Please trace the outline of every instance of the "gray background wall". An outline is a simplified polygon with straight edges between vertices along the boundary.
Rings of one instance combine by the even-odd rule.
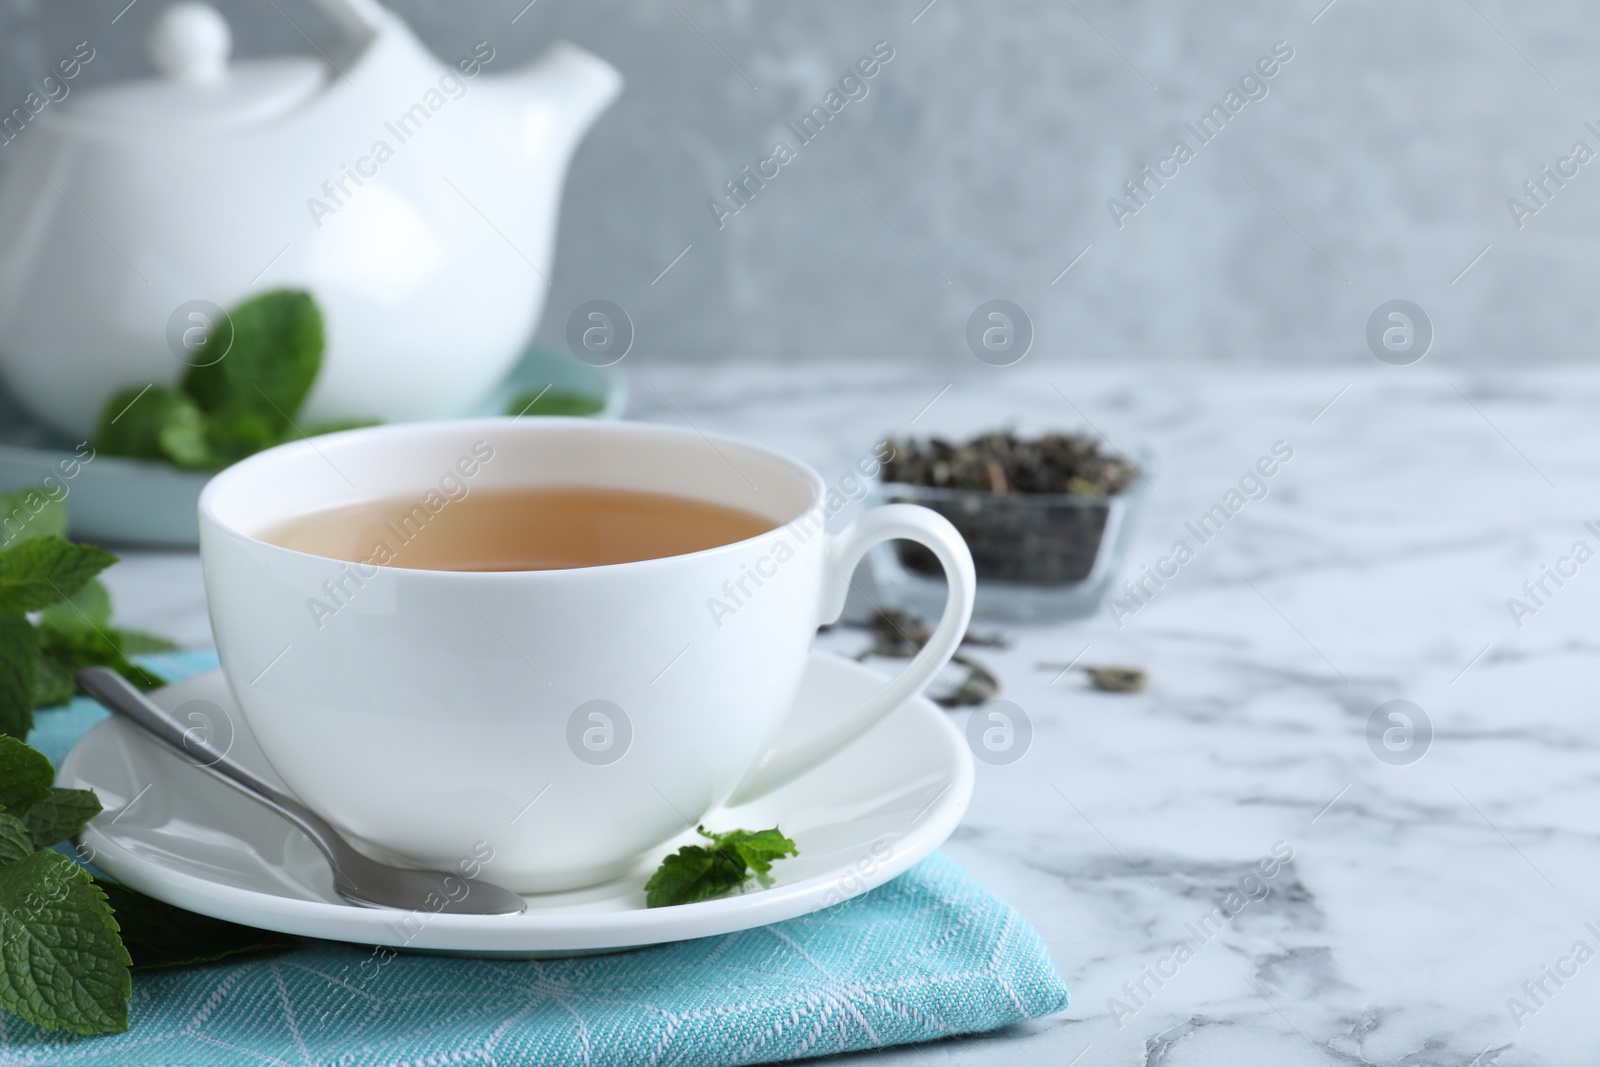
[[[1364,324],[1378,303],[1401,296],[1424,306],[1438,328],[1434,359],[1509,363],[1587,359],[1593,349],[1600,159],[1588,165],[1519,231],[1505,201],[1581,138],[1600,151],[1583,122],[1600,119],[1599,20],[1581,0],[1407,0],[1181,3],[1176,0],[1040,0],[759,3],[748,0],[538,0],[513,24],[527,0],[394,0],[393,5],[440,55],[455,57],[488,39],[502,71],[564,37],[601,54],[625,72],[630,89],[584,145],[571,174],[552,296],[541,335],[558,341],[568,312],[587,298],[611,298],[631,312],[638,334],[635,357],[791,362],[832,357],[964,364],[963,324],[979,301],[1002,296],[1024,306],[1036,324],[1035,358],[1099,363],[1161,359],[1290,362],[1367,361]],[[126,0],[0,0],[0,102],[9,111],[52,60],[86,37],[100,50],[83,84],[146,72],[142,38],[161,0],[140,0],[112,25]],[[784,128],[881,39],[897,56],[817,139],[720,232],[705,204],[740,167],[766,156]],[[1141,165],[1165,155],[1185,120],[1195,120],[1279,39],[1296,54],[1255,101],[1120,230],[1106,205]],[[333,33],[307,0],[217,0],[235,28],[237,55],[310,50]]]

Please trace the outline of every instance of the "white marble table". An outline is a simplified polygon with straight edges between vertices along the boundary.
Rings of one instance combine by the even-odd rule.
[[[1013,647],[980,654],[1035,725],[1030,751],[1011,766],[979,766],[975,802],[947,850],[1027,915],[1044,937],[1075,998],[1066,1014],[998,1034],[882,1053],[905,1064],[1200,1065],[1269,1064],[1562,1065],[1600,1060],[1600,964],[1574,945],[1600,950],[1600,794],[1599,642],[1587,636],[1600,605],[1600,561],[1560,563],[1580,540],[1600,550],[1585,522],[1600,519],[1600,373],[1477,374],[1434,360],[1403,369],[1367,362],[1311,374],[1242,369],[1089,370],[1036,357],[1014,368],[961,367],[937,378],[866,369],[709,370],[630,364],[636,416],[746,436],[797,452],[831,478],[885,430],[963,434],[1013,419],[1024,430],[1092,424],[1119,448],[1152,447],[1161,462],[1130,561],[1153,566],[1196,519],[1280,440],[1294,453],[1248,504],[1120,629],[1108,614],[1053,626],[1004,626]],[[108,575],[122,622],[207,644],[198,567],[192,555],[131,553]],[[1366,735],[1375,708],[1397,698],[1420,705],[1435,732],[1421,759],[1404,765],[1377,759]],[[1087,691],[1082,676],[1035,668],[1077,658],[1146,667],[1151,691],[1127,697]],[[1547,566],[1577,571],[1534,603],[1521,587]],[[1294,858],[1268,878],[1242,882],[1274,848]],[[847,651],[866,645],[861,632],[832,632],[824,640]],[[1220,903],[1237,912],[1225,923],[1202,921]],[[1538,609],[1513,620],[1508,597]]]

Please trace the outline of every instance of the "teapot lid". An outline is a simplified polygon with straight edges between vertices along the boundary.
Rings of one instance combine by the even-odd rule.
[[[120,83],[83,92],[63,104],[62,115],[128,130],[214,131],[253,124],[287,113],[317,94],[328,81],[326,65],[308,57],[286,57],[230,64],[231,32],[225,19],[213,6],[193,0],[168,5],[155,22],[147,42],[149,55],[162,76]]]

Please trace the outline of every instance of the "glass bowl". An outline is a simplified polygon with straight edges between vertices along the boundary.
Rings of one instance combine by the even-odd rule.
[[[1125,491],[1111,496],[1007,493],[877,482],[872,486],[872,504],[909,503],[929,508],[945,516],[963,536],[972,552],[978,579],[974,616],[993,619],[1046,621],[1089,616],[1099,607],[1125,556],[1148,483],[1143,473]],[[874,584],[890,603],[925,617],[936,617],[944,606],[946,582],[932,552],[915,542],[898,541],[876,547],[869,558]],[[1141,472],[1150,470],[1147,455],[1137,459]]]

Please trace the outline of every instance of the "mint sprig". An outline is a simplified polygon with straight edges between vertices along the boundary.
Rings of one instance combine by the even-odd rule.
[[[192,914],[150,899],[116,883],[91,877],[89,872],[49,846],[77,836],[102,807],[91,791],[52,787],[53,771],[47,759],[18,739],[0,735],[0,1007],[40,1027],[90,1034],[121,1032],[127,1028],[132,969],[209,962],[240,953],[291,945],[294,939]]]
[[[702,824],[696,831],[712,843],[708,846],[688,845],[667,856],[645,886],[647,908],[693,903],[731,892],[742,887],[753,877],[764,887],[772,884],[769,872],[774,861],[787,856],[798,856],[798,850],[794,841],[784,836],[778,827],[757,831],[738,829],[721,833],[708,832]]]
[[[325,347],[323,318],[309,292],[286,289],[265,292],[236,306],[209,331],[177,389],[153,383],[131,386],[114,394],[103,408],[94,447],[108,454],[165,461],[184,469],[216,470],[263,449],[302,436],[295,421],[319,374]],[[313,427],[307,434],[371,424],[367,421],[349,420],[332,427]]]
[[[36,490],[0,497],[0,557],[0,1007],[41,1027],[93,1034],[126,1030],[131,968],[207,962],[237,953],[292,944],[293,939],[195,915],[144,897],[123,886],[99,879],[50,846],[75,838],[102,808],[93,791],[55,787],[52,764],[23,740],[32,727],[34,708],[64,703],[77,692],[76,671],[90,665],[108,665],[145,688],[161,684],[161,679],[130,662],[127,656],[176,647],[156,637],[111,627],[111,598],[95,576],[116,558],[102,549],[66,542],[67,517],[59,502],[44,500]]]
[[[96,546],[73,544],[58,536],[48,536],[28,540],[0,553],[0,615],[25,613],[43,609],[77,594],[90,579],[116,560],[112,554]]]
[[[83,1035],[126,1031],[127,1001],[131,993],[130,958],[118,935],[119,928],[103,893],[94,883],[88,872],[59,852],[39,851],[0,866],[0,1005],[20,1017],[46,1029],[66,1029]]]
[[[110,597],[95,576],[116,560],[114,555],[98,547],[70,543],[62,535],[66,528],[65,510],[59,502],[31,500],[36,491],[0,495],[0,734],[21,738],[31,729],[34,709],[66,703],[77,691],[75,672],[87,666],[107,665],[146,689],[161,684],[160,678],[130,662],[129,656],[176,647],[155,637],[112,627]]]
[[[130,981],[127,968],[131,961],[118,935],[118,927],[104,896],[86,871],[63,855],[36,844],[29,826],[34,810],[45,804],[51,807],[34,825],[63,826],[75,835],[100,806],[90,793],[51,789],[52,767],[42,755],[15,738],[0,737],[0,780],[8,783],[0,795],[0,1005],[22,1018],[48,1029],[64,1028],[84,1035],[126,1030]],[[79,793],[73,819],[64,819],[57,793]]]

